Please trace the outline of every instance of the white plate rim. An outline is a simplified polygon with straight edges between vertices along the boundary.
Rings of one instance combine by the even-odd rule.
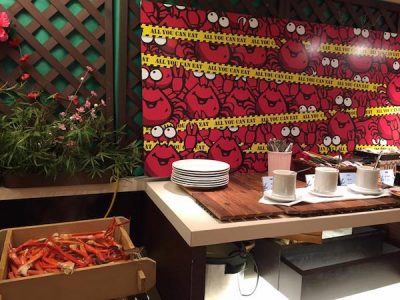
[[[175,178],[171,178],[172,181],[172,179],[178,182],[191,184],[198,185],[210,185],[215,184],[219,185],[217,184],[227,183],[230,181],[228,180],[218,181],[214,182],[210,181],[212,182],[197,182],[181,180],[174,177]]]
[[[229,182],[218,184],[212,185],[208,185],[188,184],[177,182],[172,179],[171,178],[171,182],[175,183],[176,184],[185,187],[197,188],[195,187],[202,188],[215,188],[222,187],[228,185]]]
[[[279,196],[272,193],[272,190],[269,190],[265,192],[264,195],[265,196],[270,199],[279,202],[290,202],[298,200],[295,195],[293,198],[289,199],[286,197]]]
[[[336,198],[343,197],[344,195],[344,193],[339,191],[340,190],[336,190],[336,192],[332,194],[325,194],[317,192],[312,189],[309,189],[308,192],[313,195],[316,196],[326,198],[331,198],[329,197]]]
[[[224,162],[216,160],[202,159],[188,159],[184,160],[179,160],[172,163],[173,168],[179,169],[184,171],[205,172],[219,172],[224,171],[230,169],[230,165]],[[207,169],[207,163],[209,168],[211,168],[212,169]],[[196,168],[196,167],[200,167],[201,168]]]
[[[383,189],[381,188],[376,189],[378,190],[371,190],[363,188],[356,186],[356,184],[350,184],[346,186],[354,192],[367,195],[379,195],[383,193]]]

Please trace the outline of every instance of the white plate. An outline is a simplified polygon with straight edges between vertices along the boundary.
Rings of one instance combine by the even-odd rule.
[[[350,184],[349,183],[348,188],[354,192],[363,194],[368,195],[379,195],[383,193],[383,189],[380,188],[375,190],[363,188],[355,185],[356,184]]]
[[[171,178],[171,181],[178,185],[185,187],[193,188],[210,189],[223,187],[227,185],[228,185],[229,182],[228,182],[221,184],[217,184],[201,185],[197,184],[183,183],[176,181],[175,180]]]
[[[229,175],[229,170],[218,172],[207,172],[189,171],[184,171],[174,168],[173,167],[173,172],[179,174],[189,176],[201,177],[210,176],[208,177],[218,176]]]
[[[224,162],[215,160],[201,159],[189,159],[185,160],[180,160],[173,162],[172,167],[183,171],[200,172],[220,172],[225,171],[230,169],[230,165]]]
[[[210,180],[224,178],[229,178],[229,174],[224,174],[213,176],[198,176],[186,175],[173,171],[171,176],[173,176],[185,178],[191,178],[197,180],[203,180],[212,179]]]
[[[199,184],[206,183],[216,183],[229,181],[229,178],[225,178],[210,180],[211,179],[205,180],[195,180],[186,178],[182,178],[178,176],[173,176],[170,178],[174,178],[176,180],[184,181],[184,182],[201,183]]]
[[[265,196],[270,199],[279,202],[291,202],[296,200],[296,196],[289,197],[285,196],[280,196],[272,193],[272,190],[269,190],[265,192],[264,195]]]
[[[204,181],[202,182],[190,180],[186,180],[175,177],[171,177],[171,180],[173,180],[177,182],[187,184],[191,184],[196,185],[194,184],[201,185],[214,185],[227,184],[229,181],[229,179],[226,179],[218,181]]]
[[[184,179],[182,179],[178,177],[173,176],[170,178],[176,180],[174,181],[179,181],[184,183],[195,184],[218,184],[222,183],[229,182],[229,178],[221,180],[216,180],[200,181],[196,181]]]
[[[317,192],[311,189],[308,192],[313,195],[320,197],[324,197],[328,198],[333,197],[342,197],[344,194],[338,190],[335,191],[337,192],[330,194],[326,194]]]

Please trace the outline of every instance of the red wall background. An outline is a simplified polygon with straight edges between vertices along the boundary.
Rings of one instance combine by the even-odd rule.
[[[233,171],[247,172],[252,171],[265,172],[267,167],[265,143],[271,138],[286,139],[294,143],[294,155],[304,150],[333,155],[340,153],[349,157],[356,149],[371,145],[378,149],[397,145],[399,141],[398,127],[400,123],[398,116],[400,100],[400,59],[399,38],[396,34],[357,28],[339,27],[273,18],[255,18],[250,16],[230,13],[219,13],[157,3],[142,2],[141,22],[148,25],[142,36],[143,121],[145,144],[145,172],[152,176],[169,176],[173,160],[188,158],[210,158],[229,162]],[[227,33],[218,42],[215,34],[206,41],[196,40],[201,32],[205,38],[208,33]],[[267,45],[263,47],[242,41],[251,41],[251,37],[260,37]],[[192,62],[205,62],[207,66],[196,64]],[[179,29],[172,33],[171,28]],[[236,76],[241,69],[242,75]]]

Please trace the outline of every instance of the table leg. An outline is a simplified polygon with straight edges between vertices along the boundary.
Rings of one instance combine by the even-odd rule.
[[[142,227],[143,233],[143,245],[146,247],[148,256],[157,262],[157,289],[162,300],[204,300],[205,283],[206,247],[189,247],[172,225],[150,199],[145,199],[142,210],[144,214],[142,217],[144,223]]]

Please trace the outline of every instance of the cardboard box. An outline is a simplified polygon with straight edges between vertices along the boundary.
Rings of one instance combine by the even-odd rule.
[[[55,233],[73,233],[97,231],[106,229],[112,221],[112,218],[63,223],[7,229],[0,231],[0,247],[1,251],[0,270],[0,300],[7,300],[37,299],[46,300],[90,300],[108,300],[146,292],[155,286],[156,276],[156,263],[149,258],[131,259],[124,261],[77,269],[70,275],[59,273],[48,274],[12,279],[6,279],[8,259],[7,254],[11,242],[14,247],[19,245],[28,240],[50,236]],[[129,225],[117,226],[114,238],[123,246],[124,250],[132,250],[134,246],[129,237]],[[118,222],[123,223],[126,219],[119,217]]]

